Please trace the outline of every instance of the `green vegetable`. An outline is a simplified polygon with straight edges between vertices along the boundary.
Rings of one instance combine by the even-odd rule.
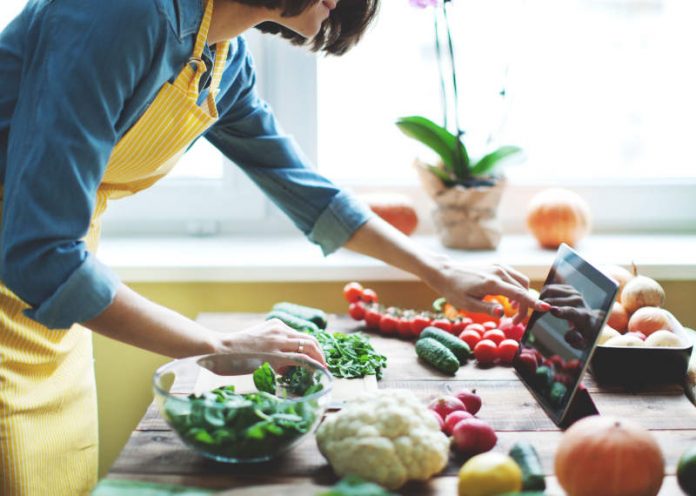
[[[377,379],[381,379],[383,370],[386,366],[386,357],[376,352],[366,336],[361,333],[355,333],[347,334],[338,332],[332,333],[317,327],[313,322],[302,319],[281,310],[273,310],[267,315],[266,319],[278,318],[292,328],[313,336],[317,339],[324,353],[328,368],[334,377],[341,378],[359,378],[369,375],[376,375]]]
[[[278,381],[288,393],[298,396],[308,396],[317,392],[323,389],[323,385],[317,380],[315,375],[307,368],[299,366],[294,366],[288,368],[283,375],[279,377]]]
[[[263,391],[271,394],[275,394],[276,388],[275,372],[268,362],[264,362],[264,364],[254,371],[254,385],[259,391]]]
[[[380,486],[374,483],[364,481],[362,478],[355,476],[347,476],[329,490],[329,491],[320,493],[316,496],[396,496],[395,494],[387,491]]]
[[[464,364],[471,355],[471,350],[467,343],[447,332],[436,327],[430,326],[422,330],[420,338],[432,338],[444,345],[456,356],[460,364]]]
[[[446,298],[444,297],[440,297],[436,299],[432,302],[432,307],[435,312],[441,313],[444,311],[444,307],[447,302]]]
[[[265,363],[253,373],[255,385],[260,391],[256,393],[236,394],[234,386],[221,387],[198,396],[190,395],[187,399],[171,398],[165,403],[165,415],[172,426],[187,443],[210,454],[243,459],[269,457],[310,430],[317,419],[318,402],[312,400],[301,402],[286,401],[267,392],[271,388],[275,392],[275,373],[269,363]],[[305,396],[321,390],[322,384],[316,380],[316,376],[302,367],[294,367],[279,378],[280,384],[290,383],[296,387],[286,389],[291,394],[298,392]],[[297,371],[304,370],[306,374]]]
[[[539,366],[536,370],[535,375],[537,383],[543,388],[546,389],[550,387],[553,382],[554,376],[553,370],[549,367],[545,366]]]
[[[460,366],[459,360],[449,349],[438,341],[430,337],[426,337],[418,340],[416,344],[416,352],[419,357],[439,370],[452,375],[456,373]]]
[[[533,445],[527,442],[517,442],[511,448],[508,455],[517,463],[521,470],[523,475],[523,490],[538,490],[542,491],[546,489],[545,476],[539,456]]]
[[[280,310],[273,310],[266,316],[266,320],[270,320],[276,318],[280,320],[293,329],[303,332],[316,333],[320,332],[320,328],[313,322],[306,320],[284,311]]]
[[[285,312],[305,320],[312,322],[321,329],[326,329],[327,325],[327,315],[323,310],[288,302],[280,302],[273,305],[273,310],[277,310]]]
[[[567,392],[567,387],[563,383],[559,382],[554,382],[551,387],[550,394],[551,403],[555,406],[560,406]]]

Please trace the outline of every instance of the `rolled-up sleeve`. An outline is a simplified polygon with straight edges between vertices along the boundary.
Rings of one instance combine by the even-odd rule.
[[[116,140],[115,125],[127,99],[153,57],[161,21],[154,2],[127,0],[120,2],[84,2],[76,0],[47,3],[24,33],[25,44],[21,84],[10,126],[6,172],[3,183],[2,230],[0,241],[0,277],[6,286],[29,305],[26,315],[49,328],[64,329],[97,316],[112,302],[119,282],[113,272],[99,262],[87,249],[83,239],[88,231],[95,203],[96,192]]]
[[[238,62],[241,66],[233,87],[223,99],[220,105],[227,108],[219,121],[206,135],[207,139],[232,161],[240,167],[312,242],[320,246],[324,254],[328,255],[342,246],[372,215],[371,211],[348,192],[342,189],[312,168],[294,140],[282,132],[269,106],[256,94],[253,64],[248,54],[244,54],[244,59]]]

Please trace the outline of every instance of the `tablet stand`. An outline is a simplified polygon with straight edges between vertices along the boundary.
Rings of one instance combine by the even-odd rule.
[[[583,387],[578,386],[576,393],[573,398],[564,417],[558,425],[564,429],[570,427],[573,423],[582,418],[593,415],[598,415],[599,412],[588,391]]]

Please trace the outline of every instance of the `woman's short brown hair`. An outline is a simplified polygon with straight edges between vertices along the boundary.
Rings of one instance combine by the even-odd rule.
[[[273,22],[264,22],[255,27],[265,33],[278,34],[296,45],[309,45],[312,51],[321,51],[334,55],[342,55],[358,42],[376,14],[380,0],[339,0],[336,7],[326,21],[322,25],[320,30],[316,37],[310,40],[285,27]],[[287,17],[295,16],[322,0],[236,0],[237,2],[248,5],[262,6],[271,9],[280,8],[282,16]]]

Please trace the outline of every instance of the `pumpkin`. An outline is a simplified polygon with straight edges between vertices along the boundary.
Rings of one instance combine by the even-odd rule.
[[[559,483],[569,496],[653,496],[658,494],[664,478],[664,459],[660,447],[651,433],[636,423],[612,417],[596,415],[584,418],[572,425],[562,436],[555,457],[555,473]]]
[[[408,196],[396,193],[368,193],[360,196],[360,197],[374,213],[403,233],[409,235],[414,232],[418,224],[418,217],[412,201]]]
[[[569,190],[558,188],[553,188],[542,191],[533,197],[529,204],[527,212],[527,226],[543,248],[556,249],[562,242],[574,247],[590,230],[590,208],[584,199],[576,193]]]

